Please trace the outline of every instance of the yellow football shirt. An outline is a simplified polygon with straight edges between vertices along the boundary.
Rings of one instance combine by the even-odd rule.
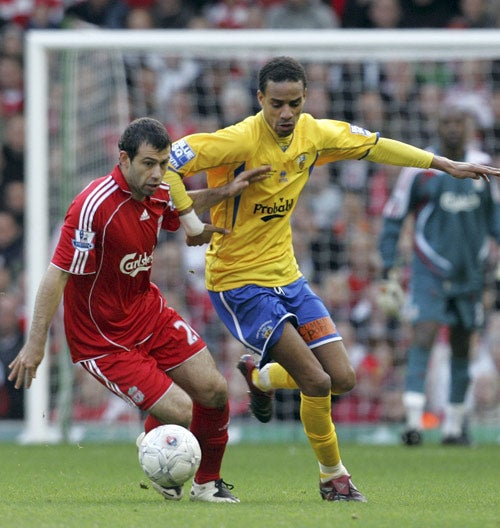
[[[206,253],[206,285],[209,290],[222,291],[250,284],[272,287],[287,285],[299,278],[301,273],[294,255],[290,220],[301,191],[311,175],[314,166],[345,159],[360,159],[368,155],[379,139],[378,134],[345,122],[316,119],[308,114],[301,114],[292,136],[280,139],[264,120],[261,112],[234,125],[211,133],[192,134],[174,143],[166,178],[168,182],[175,172],[183,178],[202,172],[206,172],[208,187],[218,187],[226,184],[244,170],[270,164],[272,169],[270,178],[252,184],[237,197],[221,202],[211,209],[212,224],[231,230],[229,235],[214,234]]]

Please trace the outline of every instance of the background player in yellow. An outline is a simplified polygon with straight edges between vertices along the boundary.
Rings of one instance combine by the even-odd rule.
[[[367,501],[362,493],[357,490],[341,460],[336,432],[331,416],[331,395],[344,393],[354,388],[355,376],[341,338],[323,302],[310,288],[299,268],[293,252],[290,220],[300,194],[315,166],[344,159],[365,159],[379,163],[439,169],[457,178],[499,176],[500,170],[488,166],[452,161],[344,122],[316,119],[302,111],[306,97],[307,80],[303,66],[290,57],[278,57],[263,65],[259,73],[257,98],[263,111],[223,130],[188,136],[174,143],[166,176],[176,205],[183,216],[181,221],[202,234],[187,241],[194,244],[206,235],[192,226],[198,221],[196,214],[210,208],[213,225],[229,230],[227,234],[213,234],[206,255],[206,285],[217,313],[233,335],[251,351],[261,357],[258,370],[250,354],[243,356],[238,365],[250,388],[252,413],[262,422],[271,419],[273,389],[299,387],[301,395],[300,415],[303,426],[319,464],[321,498],[332,501]],[[268,176],[256,175],[237,197],[226,190],[243,170],[268,167]],[[186,193],[181,178],[203,172],[207,174],[208,189]]]

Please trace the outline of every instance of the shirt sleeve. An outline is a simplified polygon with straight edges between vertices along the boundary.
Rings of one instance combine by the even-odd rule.
[[[424,150],[402,142],[386,138],[380,138],[376,145],[371,148],[369,153],[366,158],[367,160],[383,164],[410,167],[425,168],[429,168],[433,159],[433,153]]]
[[[73,203],[68,212],[61,230],[59,239],[51,261],[55,266],[69,273],[82,275],[87,274],[91,274],[96,272],[96,249],[97,237],[95,231],[87,231],[78,228],[79,209]]]
[[[181,177],[178,173],[168,168],[164,176],[164,181],[168,183],[170,187],[170,195],[175,206],[177,210],[181,212],[187,209],[193,205],[193,201],[188,195],[184,184]]]
[[[413,205],[412,199],[414,195],[416,182],[421,171],[414,168],[404,168],[399,175],[391,195],[385,205],[383,212],[383,222],[381,228],[378,244],[379,253],[382,259],[384,271],[390,269],[396,264],[399,239],[403,224],[407,216],[411,213]]]

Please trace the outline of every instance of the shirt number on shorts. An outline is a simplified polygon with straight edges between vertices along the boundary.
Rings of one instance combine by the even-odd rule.
[[[189,345],[193,345],[199,338],[199,337],[189,325],[183,321],[179,320],[175,322],[173,326],[178,330],[181,328],[186,332],[187,337],[187,341]]]

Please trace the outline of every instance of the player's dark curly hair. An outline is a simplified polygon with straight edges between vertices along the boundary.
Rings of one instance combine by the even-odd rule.
[[[289,81],[294,82],[302,82],[305,89],[307,85],[307,77],[304,67],[296,60],[290,57],[284,56],[281,56],[274,58],[262,66],[259,72],[258,79],[258,84],[259,90],[264,94],[269,81],[278,82],[285,82]]]
[[[124,131],[118,143],[119,150],[126,151],[131,161],[134,159],[139,149],[142,144],[148,144],[159,151],[166,149],[172,144],[171,139],[163,124],[157,120],[152,118],[142,117],[131,122]]]

